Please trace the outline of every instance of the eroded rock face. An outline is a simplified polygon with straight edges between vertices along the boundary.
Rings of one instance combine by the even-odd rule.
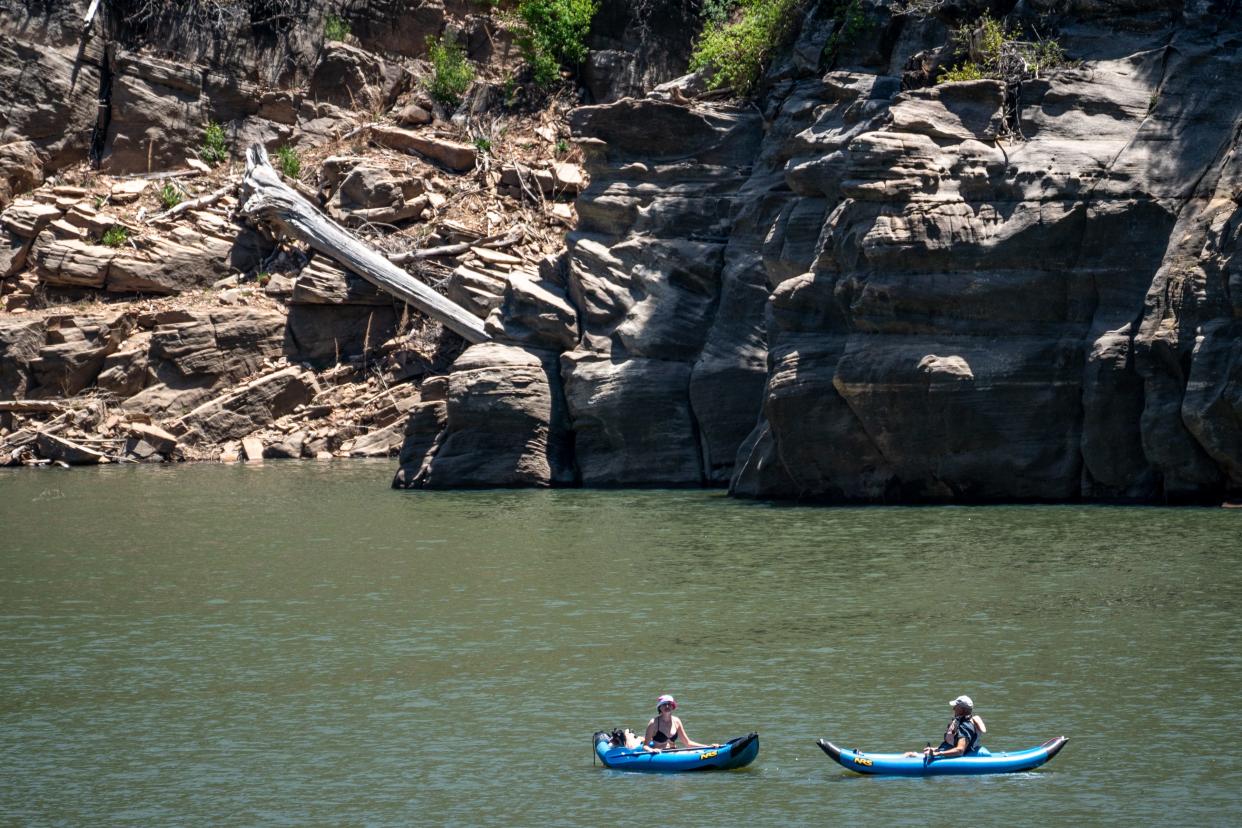
[[[128,410],[147,413],[159,419],[180,415],[210,399],[216,390],[259,372],[265,359],[282,355],[285,335],[285,315],[279,312],[239,308],[199,312],[172,312],[141,322],[150,328],[150,338],[146,356],[148,367],[142,390],[125,400],[123,405]]]
[[[21,21],[7,18],[7,9],[0,12],[0,99],[5,103],[0,109],[0,145],[27,139],[43,154],[50,169],[58,169],[85,158],[90,144],[92,130],[96,122],[102,50],[98,43],[84,43],[81,53],[71,46],[51,47],[33,31],[34,39],[26,39],[27,30],[17,28]]]
[[[1013,98],[995,81],[926,86],[943,60],[944,24],[867,7],[884,36],[844,45],[829,72],[818,64],[836,24],[815,5],[790,51],[775,61],[761,112],[643,100],[579,108],[571,118],[592,182],[576,204],[581,222],[569,238],[567,300],[579,316],[577,344],[555,342],[580,480],[586,485],[729,483],[736,496],[866,500],[1202,499],[1242,490],[1241,283],[1236,255],[1242,231],[1241,93],[1218,80],[1242,70],[1242,27],[1193,2],[1173,15],[1167,3],[1139,1],[1123,5],[1032,4],[1030,13],[1059,13],[1060,42],[1081,64],[1026,81]],[[519,313],[502,305],[488,321],[500,333]],[[485,486],[495,469],[476,465],[463,483]],[[463,383],[447,411],[470,407]]]
[[[1203,205],[1214,197],[1200,177],[1225,166],[1242,99],[1208,93],[1172,118],[1162,118],[1154,89],[1182,89],[1199,71],[1218,72],[1226,40],[1191,19],[1184,28],[1162,33],[1176,44],[1184,75],[1139,39],[1100,46],[1099,31],[1084,23],[1064,44],[1098,51],[1089,65],[1024,84],[1020,99],[1022,143],[997,138],[1003,124],[1001,90],[987,80],[880,96],[859,77],[834,72],[817,84],[834,98],[791,143],[784,176],[791,190],[824,205],[816,245],[791,261],[765,261],[772,298],[767,331],[770,365],[761,421],[741,450],[732,484],[736,494],[865,499],[1069,499],[1077,497],[1198,497],[1219,494],[1225,469],[1190,432],[1199,387],[1214,413],[1211,442],[1219,458],[1229,456],[1233,444],[1214,436],[1237,415],[1225,387],[1232,362],[1227,347],[1200,363],[1214,380],[1192,385],[1152,351],[1192,349],[1166,311],[1201,307],[1170,295],[1161,274],[1215,258],[1205,253]],[[768,247],[785,246],[794,227],[777,225]],[[1184,117],[1197,123],[1195,141],[1184,138]],[[1169,243],[1190,236],[1194,239],[1180,256]],[[867,106],[885,116],[859,121]],[[1198,330],[1229,330],[1224,320]]]

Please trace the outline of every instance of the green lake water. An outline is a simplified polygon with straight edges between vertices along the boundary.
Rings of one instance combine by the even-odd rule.
[[[879,508],[788,507],[728,500],[721,492],[616,491],[393,492],[390,462],[283,463],[255,467],[206,465],[0,472],[0,825],[594,825],[601,824],[740,825],[1149,824],[1228,825],[1242,823],[1242,582],[1242,511],[1074,506]],[[818,736],[867,750],[916,748],[937,740],[958,693],[974,696],[993,751],[1030,747],[1062,733],[1072,739],[1055,761],[1032,773],[982,778],[874,779],[848,774],[817,749]],[[762,750],[753,767],[732,773],[664,776],[627,775],[593,766],[590,739],[596,728],[643,727],[663,692],[676,694],[689,735],[708,743],[759,730]]]

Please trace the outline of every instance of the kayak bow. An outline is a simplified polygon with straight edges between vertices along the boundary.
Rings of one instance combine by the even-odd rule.
[[[901,754],[868,753],[840,748],[824,739],[816,740],[819,747],[834,760],[849,770],[862,774],[908,776],[997,774],[1032,770],[1055,757],[1068,741],[1067,737],[1061,736],[1050,740],[1035,748],[1014,752],[990,753],[984,748],[972,755],[944,758],[906,757]]]
[[[638,748],[628,748],[610,745],[608,733],[601,731],[595,734],[595,752],[606,767],[617,770],[662,773],[672,773],[711,770],[727,770],[744,767],[754,761],[759,751],[758,734],[754,732],[731,740],[717,747],[675,749],[651,752]]]

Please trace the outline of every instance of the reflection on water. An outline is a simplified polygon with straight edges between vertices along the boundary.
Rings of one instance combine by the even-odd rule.
[[[1136,824],[1171,815],[1191,824],[1231,824],[1242,814],[1242,766],[1229,748],[1240,728],[1238,511],[1041,507],[827,509],[741,503],[707,492],[537,492],[397,493],[385,489],[389,464],[279,464],[258,467],[153,467],[0,475],[0,756],[0,823],[586,824],[619,817],[681,824],[705,818],[762,825],[817,824],[829,819],[899,825],[948,822],[967,809],[977,825],[1047,812],[1066,824]],[[1064,732],[1072,742],[1052,764],[1034,773],[982,779],[878,780],[846,775],[814,746],[819,735],[870,750],[916,747],[939,736],[949,700],[962,691],[976,697],[992,749],[1022,749]],[[599,727],[643,727],[660,692],[674,692],[691,735],[714,742],[757,728],[763,745],[757,765],[733,774],[654,778],[592,768],[589,735]]]

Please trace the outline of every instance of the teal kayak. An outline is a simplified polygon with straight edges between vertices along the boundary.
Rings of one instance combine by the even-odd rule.
[[[664,773],[674,773],[713,770],[727,770],[744,767],[754,761],[759,751],[758,734],[753,732],[745,736],[733,739],[717,747],[676,749],[651,752],[642,749],[611,745],[608,732],[600,731],[594,735],[595,752],[604,765],[610,769],[641,772]]]
[[[1008,773],[1026,771],[1039,767],[1056,756],[1069,740],[1066,736],[1060,736],[1033,748],[1021,751],[992,753],[983,748],[974,754],[948,758],[906,757],[898,753],[869,753],[841,748],[823,739],[816,741],[820,748],[834,760],[849,770],[862,774],[906,776],[959,775],[974,775]]]

